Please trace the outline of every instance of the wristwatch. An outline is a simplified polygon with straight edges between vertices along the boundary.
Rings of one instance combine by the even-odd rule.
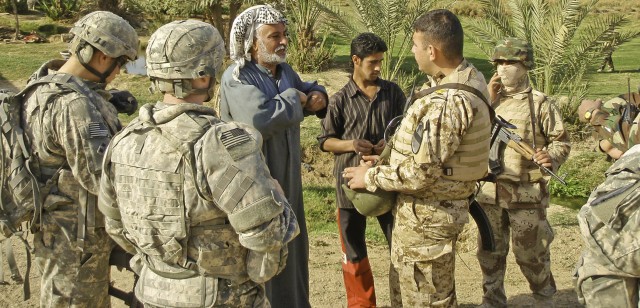
[[[589,121],[591,120],[593,113],[593,112],[595,108],[593,108],[588,110],[587,110],[584,115],[584,118]]]

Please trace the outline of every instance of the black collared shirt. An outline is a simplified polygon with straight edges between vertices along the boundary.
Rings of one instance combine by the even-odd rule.
[[[395,83],[378,78],[376,82],[379,89],[373,100],[369,100],[352,79],[340,90],[331,96],[326,117],[322,122],[322,135],[318,137],[321,149],[324,142],[329,138],[335,138],[343,140],[362,139],[368,140],[374,145],[383,139],[386,126],[393,118],[402,114],[406,98],[400,87]],[[359,165],[360,158],[353,152],[335,154],[334,169],[333,173],[336,179],[337,203],[339,208],[353,208],[353,204],[347,199],[341,188],[341,184],[346,183],[341,174],[344,168]]]

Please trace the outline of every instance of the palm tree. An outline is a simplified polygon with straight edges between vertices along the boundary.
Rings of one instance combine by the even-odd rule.
[[[434,7],[437,2],[444,7],[443,3],[449,3],[453,1],[419,0],[349,0],[350,5],[356,9],[355,19],[342,12],[334,6],[330,5],[325,1],[318,0],[328,19],[328,26],[332,29],[332,33],[337,36],[349,40],[362,32],[372,32],[379,36],[387,43],[389,50],[381,72],[382,78],[395,81],[406,89],[416,76],[409,76],[400,69],[412,45],[412,23],[421,15]]]
[[[578,0],[477,0],[482,4],[483,17],[470,19],[465,34],[490,57],[497,40],[511,36],[527,40],[533,46],[536,68],[530,72],[531,81],[537,89],[551,96],[563,93],[569,95],[568,109],[564,112],[574,112],[578,102],[585,97],[588,89],[583,80],[587,68],[600,61],[603,55],[604,42],[610,42],[616,31],[618,33],[614,44],[618,45],[626,42],[640,34],[639,30],[620,30],[629,21],[625,16],[616,14],[604,15],[590,14],[599,0],[590,0],[586,2]]]

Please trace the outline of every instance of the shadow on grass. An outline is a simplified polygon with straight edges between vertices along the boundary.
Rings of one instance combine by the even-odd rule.
[[[20,90],[13,85],[11,81],[5,78],[1,72],[0,75],[0,90],[4,90],[9,91],[15,93],[19,92]]]

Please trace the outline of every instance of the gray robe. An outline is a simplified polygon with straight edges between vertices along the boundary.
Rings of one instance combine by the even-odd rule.
[[[300,235],[289,244],[289,253],[285,269],[266,284],[267,295],[273,307],[309,307],[308,237],[304,212],[301,177],[300,124],[305,116],[312,114],[303,110],[296,89],[306,93],[316,90],[326,94],[326,90],[316,83],[303,82],[295,71],[287,63],[279,64],[275,79],[266,68],[249,61],[240,71],[240,82],[233,79],[232,73],[237,64],[231,65],[222,76],[220,90],[220,116],[222,120],[243,122],[251,125],[261,132],[264,140],[262,150],[271,174],[281,185],[297,217],[300,228]],[[316,114],[322,118],[326,113],[326,108]]]

